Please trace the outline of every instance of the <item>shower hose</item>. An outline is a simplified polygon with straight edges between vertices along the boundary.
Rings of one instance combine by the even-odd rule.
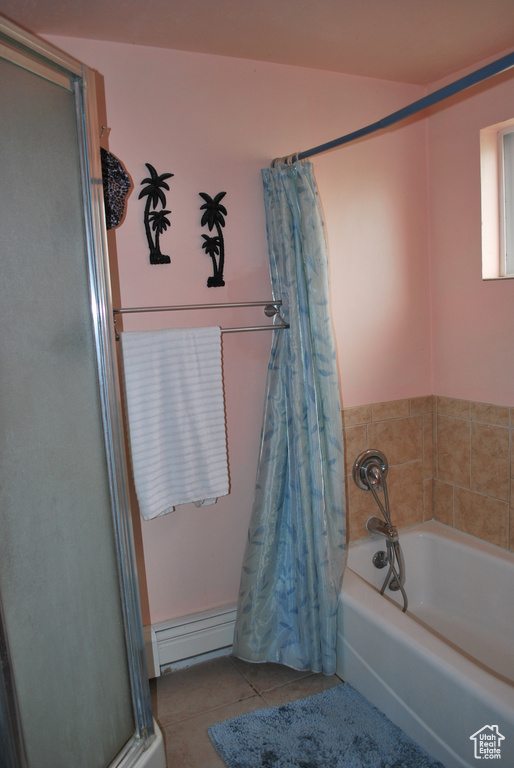
[[[408,602],[407,594],[404,587],[405,575],[403,554],[396,530],[395,534],[392,538],[386,537],[387,556],[387,560],[389,564],[389,568],[379,594],[383,595],[388,584],[391,590],[401,592],[403,600],[403,612],[407,612]],[[392,528],[386,479],[384,474],[378,465],[364,467],[365,478],[377,504],[388,526]],[[385,507],[381,502],[376,490],[381,484],[384,492],[384,499]]]

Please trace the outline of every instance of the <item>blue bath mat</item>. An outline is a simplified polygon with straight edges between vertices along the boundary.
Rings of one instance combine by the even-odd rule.
[[[209,735],[220,756],[229,768],[444,768],[441,763],[431,758],[384,715],[347,684],[341,684],[319,694],[273,708],[259,710],[216,724],[209,729]]]

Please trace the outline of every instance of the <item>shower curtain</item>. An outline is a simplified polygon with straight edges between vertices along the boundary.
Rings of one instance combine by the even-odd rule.
[[[243,564],[234,643],[234,655],[252,662],[274,661],[298,669],[332,674],[335,670],[337,604],[346,553],[344,477],[342,423],[334,343],[329,312],[327,253],[322,213],[311,163],[289,164],[263,170],[271,278],[274,299],[282,298],[282,316],[291,329],[274,332],[268,372],[264,418],[254,503]]]

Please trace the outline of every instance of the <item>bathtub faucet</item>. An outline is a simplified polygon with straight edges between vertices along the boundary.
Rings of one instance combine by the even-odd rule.
[[[398,541],[398,535],[397,530],[394,526],[387,522],[384,522],[374,515],[367,520],[366,527],[367,530],[372,533],[377,533],[383,535],[387,539],[392,542]]]
[[[403,613],[407,610],[408,602],[407,595],[404,587],[405,573],[402,551],[397,530],[391,522],[386,476],[388,472],[388,463],[384,454],[375,449],[367,449],[358,456],[354,463],[352,475],[355,483],[362,490],[371,492],[378,507],[383,516],[383,520],[375,516],[370,517],[367,521],[366,526],[367,531],[371,533],[377,533],[385,538],[387,551],[384,558],[385,562],[389,564],[389,568],[379,594],[383,595],[387,585],[393,591],[401,590],[403,600]],[[380,499],[378,491],[383,491],[384,503]]]

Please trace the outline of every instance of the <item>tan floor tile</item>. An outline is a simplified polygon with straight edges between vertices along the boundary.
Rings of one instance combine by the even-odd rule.
[[[273,663],[250,663],[234,657],[230,657],[231,661],[249,684],[259,693],[287,684],[308,676],[312,676],[312,671],[298,671],[284,665]]]
[[[217,723],[268,706],[259,695],[254,696],[210,711],[168,726],[163,731],[166,750],[167,768],[226,768],[226,765],[219,756],[208,735],[208,728]]]
[[[336,675],[329,676],[321,674],[312,674],[307,677],[295,681],[283,686],[272,689],[263,693],[262,697],[269,706],[278,706],[285,703],[310,696],[318,693],[343,683]]]
[[[168,768],[223,768],[225,764],[218,755],[208,736],[208,728],[213,724],[260,709],[307,697],[341,683],[337,676],[328,676],[296,671],[278,664],[250,664],[234,658],[223,657],[166,675],[152,682],[153,700],[157,705],[156,718],[161,727],[165,743]],[[208,697],[208,705],[212,706],[215,700],[212,688],[223,689],[225,696],[237,696],[241,691],[233,682],[239,678],[246,687],[243,692],[251,690],[253,695],[231,701],[205,711],[206,702],[201,700],[200,692]],[[162,718],[171,717],[170,708],[180,703],[180,697],[186,697],[190,716],[178,721],[164,723]],[[243,678],[243,674],[257,688],[272,687],[260,696]]]
[[[164,727],[171,724],[230,703],[254,696],[256,691],[246,681],[227,657],[222,657],[200,663],[191,667],[166,674],[156,680],[153,686],[154,713],[158,722]]]

